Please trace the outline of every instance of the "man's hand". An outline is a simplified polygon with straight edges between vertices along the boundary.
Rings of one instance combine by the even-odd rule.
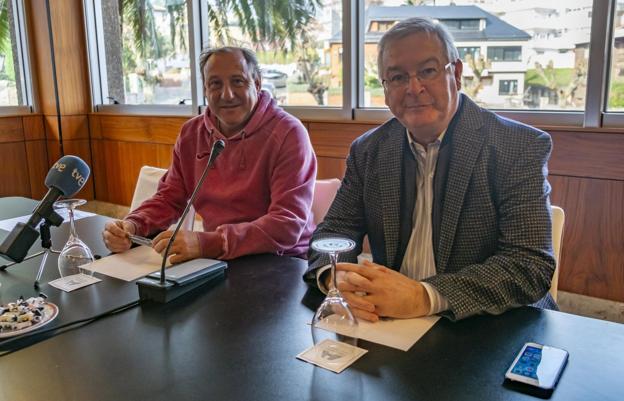
[[[128,221],[122,220],[118,220],[106,223],[105,228],[102,234],[103,239],[106,246],[109,250],[115,253],[123,252],[130,249],[132,243],[129,238],[129,235],[135,233],[135,226]]]
[[[339,263],[337,267],[337,282],[338,288],[351,307],[356,317],[371,321],[376,321],[381,317],[410,318],[423,316],[428,314],[430,309],[430,300],[424,286],[420,283],[384,266],[365,261],[361,264]]]
[[[176,236],[174,243],[172,245],[169,253],[170,257],[169,259],[172,264],[178,263],[193,259],[199,258],[201,255],[198,233],[196,232],[184,230],[180,230]],[[162,232],[155,237],[153,241],[153,249],[160,254],[164,254],[169,240],[173,234],[173,230],[168,230]]]

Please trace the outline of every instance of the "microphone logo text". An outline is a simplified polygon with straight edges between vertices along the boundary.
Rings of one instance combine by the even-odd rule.
[[[54,169],[58,171],[58,172],[62,172],[65,170],[66,164],[64,163],[60,163],[58,160],[52,167],[52,169]]]
[[[76,180],[80,187],[82,187],[84,184],[86,180],[85,177],[82,176],[79,171],[75,168],[72,172],[72,177]]]

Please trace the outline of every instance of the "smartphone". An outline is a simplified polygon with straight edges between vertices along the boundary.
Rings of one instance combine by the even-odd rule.
[[[530,342],[524,345],[507,371],[505,377],[512,381],[524,383],[545,390],[553,390],[559,379],[568,359],[568,352],[562,349]]]

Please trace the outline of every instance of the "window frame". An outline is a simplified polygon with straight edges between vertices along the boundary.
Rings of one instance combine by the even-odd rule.
[[[499,90],[498,92],[499,96],[511,96],[518,95],[518,80],[516,79],[502,79],[500,80],[499,81]],[[509,90],[509,91],[503,93],[501,90],[504,85],[506,85]],[[511,91],[512,88],[516,90]]]
[[[88,62],[90,73],[92,108],[93,112],[100,112],[108,114],[131,115],[155,115],[178,116],[193,116],[199,111],[197,100],[196,85],[191,84],[191,105],[159,104],[108,104],[103,100],[108,99],[108,90],[107,73],[105,68],[100,68],[101,65],[105,65],[106,57],[104,46],[100,45],[104,40],[104,34],[102,24],[102,7],[101,0],[83,0],[83,7],[85,18],[85,29],[87,45]],[[197,82],[195,62],[195,54],[196,50],[195,43],[197,35],[193,32],[197,22],[193,19],[198,14],[194,7],[197,0],[187,0],[189,47],[189,58],[191,77],[191,82]]]
[[[21,115],[29,114],[33,112],[33,86],[30,62],[30,49],[27,32],[28,32],[28,27],[24,11],[24,0],[10,0],[14,9],[13,18],[13,23],[17,42],[15,45],[17,53],[12,56],[18,60],[20,76],[21,95],[25,105],[20,105],[0,106],[0,116]]]
[[[505,117],[512,118],[528,124],[544,126],[559,126],[596,128],[607,127],[624,127],[624,112],[615,112],[606,110],[609,84],[610,62],[612,51],[612,27],[617,0],[592,0],[590,41],[588,63],[586,100],[584,109],[567,111],[515,109],[490,109]],[[364,0],[342,0],[343,50],[343,89],[343,100],[342,107],[282,106],[288,112],[305,121],[332,121],[381,122],[393,116],[387,108],[364,106],[364,63],[365,11]],[[102,103],[102,88],[92,82],[94,111],[118,114],[196,115],[205,109],[205,102],[201,77],[197,61],[207,35],[206,16],[204,0],[189,0],[189,44],[192,66],[191,70],[193,105],[110,105]],[[94,66],[93,59],[94,55],[101,58],[103,50],[91,50],[94,31],[93,11],[85,5],[90,62],[93,77],[101,76],[98,66]],[[84,4],[98,4],[101,0],[87,0]]]
[[[504,45],[506,46],[486,46],[486,58],[493,62],[515,62],[522,61],[522,46],[510,46]],[[502,51],[501,52],[502,59],[495,59],[491,57],[491,52],[492,54],[494,49]],[[518,58],[508,59],[505,58],[505,55],[510,53],[514,54],[517,52],[518,54]]]

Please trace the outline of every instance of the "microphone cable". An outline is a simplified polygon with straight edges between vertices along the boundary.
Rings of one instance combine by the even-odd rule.
[[[45,340],[72,330],[86,326],[94,322],[110,316],[113,316],[135,307],[139,305],[139,300],[136,300],[121,306],[99,314],[94,316],[73,321],[54,327],[41,330],[35,330],[0,342],[0,348],[19,342],[23,340],[27,340],[33,337],[52,333],[52,335],[40,340]],[[28,344],[23,344],[14,348],[0,351],[0,357],[2,357],[22,349],[39,342],[40,341],[36,341]]]

